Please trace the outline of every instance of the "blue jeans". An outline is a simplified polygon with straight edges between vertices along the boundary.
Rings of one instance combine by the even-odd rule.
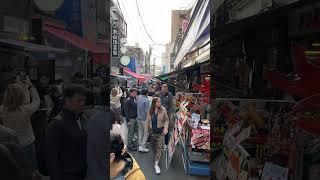
[[[30,162],[34,170],[35,170],[39,167],[37,167],[37,162],[36,151],[34,143],[32,143],[32,144],[24,146],[23,148],[22,146],[22,149],[25,155],[26,160]]]

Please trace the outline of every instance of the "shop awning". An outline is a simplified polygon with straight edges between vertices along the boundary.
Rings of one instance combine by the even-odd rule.
[[[197,2],[199,3],[195,6],[199,8],[193,12],[190,24],[186,33],[183,38],[183,41],[181,47],[180,47],[174,62],[174,67],[177,67],[179,64],[190,51],[192,51],[198,47],[207,43],[210,38],[210,15],[209,0],[205,0]]]
[[[112,76],[123,79],[130,79],[131,77],[119,75],[117,74],[109,74]]]
[[[211,32],[215,38],[217,38],[234,35],[235,34],[239,34],[246,31],[251,30],[263,29],[267,26],[269,26],[278,23],[277,19],[279,19],[282,17],[286,17],[288,13],[292,10],[296,9],[315,3],[315,1],[311,0],[300,0],[302,1],[297,1],[284,6],[278,7],[255,15],[223,25],[219,26],[213,28]],[[212,7],[213,9],[217,7]]]
[[[36,52],[41,53],[39,52],[49,53],[47,52],[56,53],[66,53],[67,51],[68,50],[60,49],[48,46],[36,44],[28,42],[20,41],[11,39],[1,38],[0,39],[0,43],[1,45],[5,45],[10,47],[22,50],[32,52]]]
[[[143,80],[146,78],[142,76],[141,75],[131,71],[132,70],[126,69],[122,70],[125,71],[123,72],[129,74],[129,75],[134,77],[135,78],[139,80]]]
[[[67,31],[65,29],[58,27],[51,26],[49,25],[45,25],[44,28],[45,31],[53,35],[70,43],[76,47],[89,51],[93,53],[103,54],[105,53],[109,53],[109,49],[104,47],[99,46],[92,42],[86,40],[78,36],[77,35]]]
[[[141,74],[142,77],[144,77],[144,80],[147,81],[151,80],[153,77],[152,75],[146,74]]]
[[[193,69],[200,68],[200,66],[206,63],[208,63],[208,61],[205,61],[205,62],[194,64],[191,66],[181,69],[180,69],[176,71],[171,72],[166,74],[160,75],[156,77],[153,77],[160,80],[166,80],[166,79],[174,77],[180,74],[182,74],[188,71],[192,71]]]

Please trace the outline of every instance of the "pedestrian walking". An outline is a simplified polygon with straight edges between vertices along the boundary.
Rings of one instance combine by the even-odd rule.
[[[168,86],[167,84],[163,84],[161,88],[161,93],[160,91],[159,98],[160,96],[162,107],[163,105],[166,109],[168,114],[169,120],[169,129],[167,130],[171,131],[171,129],[173,126],[173,124],[171,120],[170,119],[172,113],[174,109],[173,108],[173,96],[168,90]],[[168,145],[170,137],[169,136],[169,132],[165,137],[165,149],[167,145]]]
[[[110,167],[110,179],[113,180],[146,180],[146,178],[143,173],[133,156],[126,151],[125,146],[121,137],[119,134],[111,133],[110,136]]]
[[[79,85],[71,85],[64,89],[64,106],[61,112],[49,125],[47,132],[46,148],[47,156],[47,164],[49,175],[51,180],[84,180],[86,176],[87,165],[86,158],[87,140],[86,121],[86,117],[84,117],[83,113],[85,109],[86,97],[88,90]]]
[[[39,108],[40,102],[40,98],[38,93],[36,89],[32,84],[27,76],[25,83],[20,82],[20,83],[9,84],[4,96],[3,104],[0,108],[0,117],[4,126],[13,130],[16,132],[19,142],[22,147],[24,153],[27,158],[31,163],[33,168],[37,170],[37,162],[35,146],[35,138],[32,127],[31,121],[31,117],[35,111]],[[31,97],[31,103],[27,104],[24,104],[25,100],[25,89],[29,89]]]
[[[141,94],[137,102],[137,114],[138,132],[138,144],[139,146],[138,151],[141,152],[149,152],[149,149],[146,148],[146,143],[148,139],[148,131],[145,131],[146,127],[146,119],[148,112],[150,108],[150,102],[147,95],[148,94],[148,90],[146,89],[142,89]]]
[[[151,106],[149,111],[147,115],[147,122],[145,131],[149,130],[149,134],[151,134],[151,140],[152,148],[154,156],[154,166],[156,173],[156,174],[160,174],[160,170],[159,163],[161,159],[163,152],[164,138],[165,136],[168,132],[169,120],[166,108],[161,105],[161,102],[159,98],[155,97],[156,98],[153,98]]]
[[[137,90],[135,89],[131,89],[130,91],[130,95],[126,102],[126,116],[128,131],[128,136],[127,140],[128,142],[128,146],[129,150],[135,151],[137,150],[137,146],[135,145],[133,139],[134,141],[135,126],[137,115]]]
[[[116,109],[116,111],[120,114],[122,114],[121,106],[121,102],[120,100],[123,95],[123,92],[121,88],[119,88],[121,87],[117,85],[116,87],[111,90],[110,100],[114,103],[115,103]]]

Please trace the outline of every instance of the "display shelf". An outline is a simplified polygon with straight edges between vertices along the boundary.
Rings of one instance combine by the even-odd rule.
[[[183,160],[185,164],[185,171],[187,174],[196,175],[206,176],[210,176],[210,163],[208,162],[201,162],[191,161],[189,155],[189,153],[186,153],[189,151],[182,139],[180,135],[179,140],[182,149],[183,155]]]

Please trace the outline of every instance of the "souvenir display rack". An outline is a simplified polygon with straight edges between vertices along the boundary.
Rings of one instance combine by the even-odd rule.
[[[300,147],[300,157],[299,162],[300,176],[304,179],[309,179],[311,180],[320,179],[320,148],[319,144],[320,140],[320,111],[319,113],[320,105],[320,95],[318,94],[305,99],[300,102],[293,108],[293,112],[296,116],[296,120],[295,125],[299,131],[299,137],[298,139]]]
[[[183,161],[186,173],[198,175],[210,176],[210,123],[210,114],[208,101],[209,96],[201,93],[190,93],[178,92],[175,99],[176,107],[177,112],[175,116],[175,127],[173,131],[174,137],[173,135],[168,145],[175,144],[179,141],[182,148]],[[171,160],[169,155],[169,164]]]
[[[273,172],[272,170],[276,169],[286,178],[290,180],[297,177],[298,164],[295,158],[299,155],[295,129],[294,125],[295,119],[292,113],[292,108],[296,102],[286,101],[260,100],[250,99],[216,99],[214,105],[212,142],[211,146],[213,150],[213,172],[217,179],[244,179],[242,180],[264,177],[274,177],[278,178],[279,174]]]

